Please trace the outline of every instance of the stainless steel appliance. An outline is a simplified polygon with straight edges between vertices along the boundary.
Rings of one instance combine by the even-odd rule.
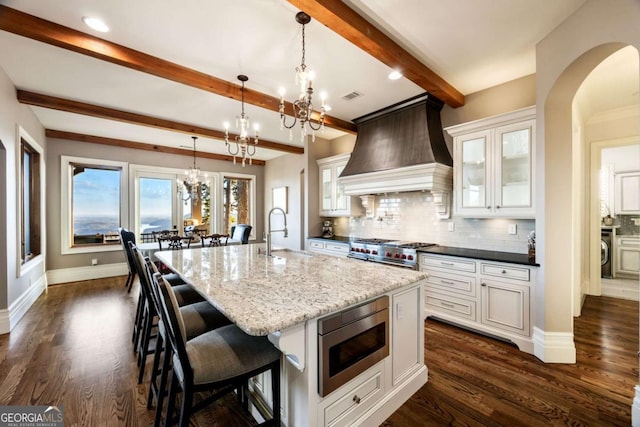
[[[327,395],[389,355],[389,296],[383,296],[374,300],[318,320],[318,358],[319,374],[318,393],[323,397]]]
[[[612,278],[612,259],[613,255],[612,248],[612,234],[613,234],[611,230],[601,230],[601,278]]]
[[[368,261],[409,268],[414,270],[418,268],[418,262],[417,249],[421,247],[433,246],[433,243],[417,242],[405,242],[380,239],[356,239],[350,243],[350,253],[347,257]]]
[[[326,221],[323,221],[322,233],[322,237],[328,238],[332,238],[334,235],[332,225],[332,221],[328,220],[324,220]]]

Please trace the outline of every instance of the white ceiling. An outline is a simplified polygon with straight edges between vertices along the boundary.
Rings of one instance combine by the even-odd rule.
[[[193,0],[179,4],[154,0],[75,0],[55,1],[29,0],[0,0],[0,4],[52,21],[232,82],[242,73],[250,77],[246,87],[277,97],[279,87],[287,86],[290,101],[294,90],[294,69],[300,63],[301,47],[300,26],[293,20],[297,9],[284,0]],[[583,4],[586,0],[403,0],[400,8],[397,0],[350,0],[344,1],[465,95],[535,72],[535,45],[567,17]],[[240,104],[230,99],[5,32],[0,30],[0,65],[17,88],[220,130],[224,121],[232,121],[240,112]],[[317,93],[327,91],[332,109],[329,114],[348,121],[425,91],[405,78],[393,82],[388,79],[389,68],[313,19],[306,27],[306,64],[318,74],[314,84]],[[46,128],[169,146],[190,146],[191,141],[188,135],[41,108],[31,107]],[[280,132],[277,113],[247,104],[246,112],[261,128],[261,138],[302,147],[298,130],[290,142],[288,132]],[[108,34],[98,33],[86,27],[80,18],[90,15],[103,18],[112,29]],[[224,143],[201,137],[197,150],[224,153]],[[261,149],[255,158],[266,160],[281,155],[278,151]],[[351,102],[340,98],[353,90],[364,94]],[[343,135],[341,131],[329,130],[322,137],[330,139]]]

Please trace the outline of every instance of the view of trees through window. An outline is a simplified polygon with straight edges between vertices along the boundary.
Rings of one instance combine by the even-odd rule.
[[[72,224],[73,244],[75,245],[103,243],[104,233],[116,233],[121,222],[120,215],[120,194],[121,170],[117,168],[103,168],[72,163],[71,167],[73,176],[72,183]]]
[[[224,211],[223,215],[224,227],[223,233],[231,233],[231,227],[237,224],[250,224],[250,205],[251,179],[241,178],[225,177],[223,181],[223,197]]]

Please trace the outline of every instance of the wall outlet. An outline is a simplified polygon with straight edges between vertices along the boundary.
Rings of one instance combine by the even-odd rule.
[[[512,235],[516,235],[517,233],[517,224],[513,223],[508,225],[508,234]]]
[[[91,260],[91,265],[93,266],[98,265],[98,259],[95,258]]]
[[[449,232],[453,232],[455,229],[455,223],[453,222],[449,222],[448,225],[448,230]]]

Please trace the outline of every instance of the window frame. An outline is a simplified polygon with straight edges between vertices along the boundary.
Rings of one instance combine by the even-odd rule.
[[[127,207],[128,193],[128,163],[124,162],[62,155],[61,161],[61,255],[87,253],[122,251],[121,245],[93,245],[73,246],[72,229],[72,197],[73,193],[72,186],[73,181],[71,168],[73,164],[79,164],[98,169],[120,169],[120,227],[126,227],[128,223],[128,211]]]
[[[250,209],[249,216],[252,227],[250,235],[250,239],[255,239],[257,210],[256,199],[256,175],[231,172],[220,172],[219,192],[219,229],[221,230],[225,230],[224,217],[223,195],[224,191],[224,180],[228,178],[233,179],[233,178],[250,179],[250,193],[249,197],[250,201]]]
[[[16,238],[16,277],[20,278],[40,264],[43,263],[46,255],[46,238],[45,197],[46,193],[45,188],[45,182],[46,172],[44,150],[42,146],[22,127],[18,126],[17,133],[16,156],[16,213],[17,217]],[[23,206],[22,193],[23,173],[23,141],[29,146],[30,150],[38,154],[38,171],[39,175],[38,179],[39,217],[40,249],[38,254],[28,260],[22,262]],[[29,169],[33,172],[33,168]]]
[[[184,174],[184,169],[162,167],[133,164],[129,166],[130,186],[132,189],[129,199],[131,226],[138,240],[140,235],[140,223],[139,219],[140,211],[140,197],[139,178],[146,178],[172,179],[172,222],[175,222],[181,235],[183,234],[183,223],[181,219],[183,216],[183,201],[177,198],[177,180],[183,180]],[[210,221],[210,232],[217,233],[220,228],[219,224],[221,213],[215,206],[220,206],[218,202],[220,191],[217,184],[221,181],[218,172],[201,171],[202,175],[206,175],[205,181],[209,182],[210,192],[215,193],[210,196],[214,208],[209,212],[212,217]]]

